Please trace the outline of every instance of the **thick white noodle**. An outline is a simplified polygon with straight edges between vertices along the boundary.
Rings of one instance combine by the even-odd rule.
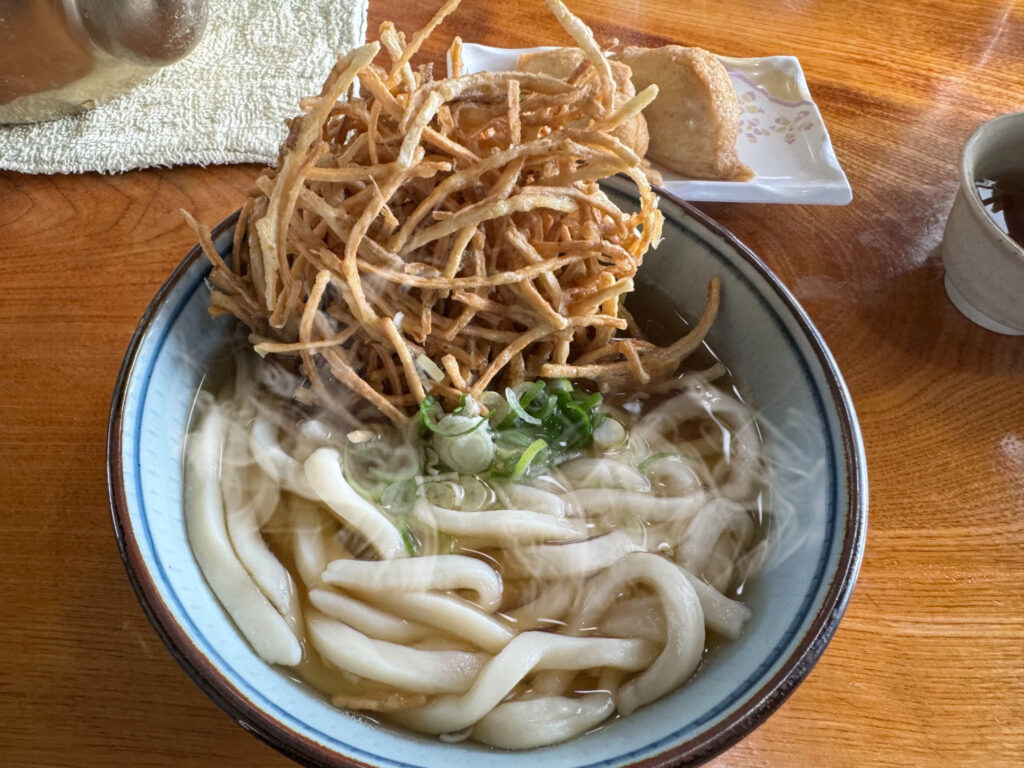
[[[648,523],[671,521],[675,522],[689,519],[708,499],[702,491],[696,491],[688,495],[675,497],[656,497],[648,494],[624,491],[610,493],[605,489],[578,489],[568,494],[566,498],[581,508],[588,519],[596,519],[612,517],[622,520],[628,517],[634,517]]]
[[[729,593],[737,579],[737,574],[743,574],[737,566],[737,562],[743,551],[744,544],[736,536],[721,536],[714,547],[701,573],[701,577],[717,590],[724,593]]]
[[[235,510],[247,507],[246,517],[251,513],[258,528],[268,524],[277,510],[281,500],[280,486],[255,465],[238,469],[240,477],[228,479],[223,469],[221,475],[223,493],[227,503]]]
[[[219,478],[221,449],[227,430],[227,419],[220,408],[211,404],[196,430],[187,442],[184,496],[187,534],[195,557],[208,583],[222,605],[260,658],[270,663],[294,666],[302,660],[302,650],[298,638],[250,576],[236,555],[228,535]]]
[[[281,487],[279,482],[268,475],[255,463],[249,447],[249,435],[244,425],[252,419],[255,411],[248,403],[239,408],[234,402],[226,406],[222,403],[218,406],[223,409],[229,424],[221,461],[221,484],[225,502],[236,509],[244,504],[251,506],[259,526],[267,525],[277,509],[281,496]]]
[[[513,610],[503,612],[513,623],[518,632],[541,628],[553,628],[553,625],[560,624],[575,600],[577,585],[573,582],[559,583],[549,583],[542,593],[533,600]]]
[[[286,453],[281,447],[277,438],[278,428],[273,422],[260,414],[254,420],[249,433],[249,447],[256,462],[265,473],[286,490],[312,500],[318,499],[304,473],[302,464]]]
[[[630,554],[591,580],[581,599],[581,607],[570,620],[570,627],[586,627],[595,625],[628,585],[641,583],[651,589],[661,599],[666,621],[666,642],[657,659],[644,671],[623,685],[616,697],[617,710],[626,715],[681,685],[695,670],[703,653],[705,637],[704,617],[696,592],[680,568],[670,561],[658,555],[638,552]]]
[[[420,732],[439,734],[457,731],[475,724],[503,700],[512,689],[531,672],[552,669],[580,670],[589,668],[610,667],[633,671],[646,668],[655,654],[654,646],[642,640],[572,637],[542,632],[526,632],[519,635],[499,654],[488,662],[480,672],[469,691],[462,695],[441,697],[420,708],[393,714],[392,718],[397,722]]]
[[[706,626],[713,631],[731,640],[735,640],[740,634],[744,626],[752,614],[751,609],[743,603],[728,598],[712,586],[693,574],[683,570],[684,574],[692,585],[700,602]]]
[[[294,561],[301,580],[309,588],[322,584],[321,577],[329,562],[339,559],[351,559],[351,555],[340,542],[337,535],[325,532],[332,524],[327,521],[321,507],[306,499],[293,495],[288,500],[291,516],[292,548]]]
[[[573,511],[559,495],[539,488],[517,483],[497,485],[495,489],[502,502],[510,506],[530,509],[536,512],[559,518],[572,516]]]
[[[310,590],[308,595],[311,604],[326,616],[341,622],[372,638],[397,643],[412,644],[420,641],[432,634],[433,630],[420,624],[406,620],[349,596],[333,591],[318,588]]]
[[[700,490],[702,486],[702,481],[694,465],[700,466],[710,478],[711,470],[705,466],[702,460],[688,458],[684,460],[675,457],[658,461],[645,469],[646,476],[659,490],[660,496],[684,496]]]
[[[694,574],[702,574],[710,559],[713,551],[721,538],[727,534],[738,538],[745,543],[754,535],[754,523],[744,508],[740,505],[727,499],[722,498],[713,500],[701,508],[683,532],[676,551],[676,561],[683,567]]]
[[[598,630],[600,634],[613,637],[639,637],[660,644],[664,643],[665,633],[665,618],[660,599],[654,596],[640,596],[615,603],[599,623]],[[713,587],[691,573],[684,571],[700,602],[706,628],[730,640],[736,639],[751,616],[751,610],[742,603],[727,597]]]
[[[520,542],[567,541],[583,539],[587,534],[587,527],[581,520],[560,518],[523,509],[490,509],[482,511],[468,512],[444,508],[433,504],[421,497],[414,506],[413,513],[415,517],[433,528],[457,537],[468,537],[482,545],[496,546],[509,542]]]
[[[386,591],[372,593],[374,602],[403,617],[415,620],[467,641],[490,653],[499,653],[515,636],[500,620],[482,611],[473,604],[457,596],[423,592],[410,592]]]
[[[597,726],[614,712],[614,702],[610,693],[599,692],[578,697],[549,696],[522,701],[512,701],[497,705],[473,727],[472,737],[480,742],[504,749],[531,749],[561,742],[575,737]]]
[[[365,678],[397,687],[405,691],[428,694],[460,693],[470,688],[487,659],[486,654],[452,650],[422,650],[382,640],[376,640],[340,622],[328,618],[317,611],[310,610],[307,620],[309,636],[314,646],[324,659],[339,668]]]
[[[223,448],[222,463],[229,454],[233,473],[221,472],[222,495],[229,538],[240,561],[253,580],[287,622],[294,633],[301,638],[304,629],[299,594],[291,575],[269,548],[260,532],[260,518],[267,520],[277,506],[280,496],[277,484],[252,463],[247,436],[242,427],[236,423],[230,423]]]
[[[230,539],[237,556],[253,580],[287,622],[297,636],[302,636],[303,626],[299,594],[291,575],[269,548],[261,535],[257,517],[252,506],[253,499],[240,499],[228,488],[224,488],[224,495],[227,527]],[[258,472],[247,473],[257,485],[262,480],[272,483],[263,473]]]
[[[663,403],[645,415],[634,429],[633,437],[645,441],[656,451],[672,451],[676,448],[667,436],[685,422],[696,419],[723,421],[729,429],[729,441],[726,446],[728,471],[726,479],[716,489],[719,495],[732,499],[746,499],[755,492],[763,475],[761,464],[760,441],[753,414],[737,399],[707,385],[690,388]]]
[[[611,458],[585,458],[576,459],[560,465],[555,472],[556,476],[565,480],[567,485],[576,489],[591,488],[604,488],[645,493],[650,491],[651,486],[649,481],[644,475],[628,464]]]
[[[363,536],[384,559],[405,558],[408,554],[400,533],[391,521],[372,504],[360,496],[346,481],[341,469],[341,457],[335,449],[325,447],[315,451],[305,462],[305,473],[310,485],[318,498],[324,502],[334,513]]]
[[[564,544],[534,545],[506,550],[504,563],[506,575],[525,575],[539,579],[582,577],[601,571],[619,560],[627,554],[637,550],[638,546],[630,536],[620,530],[609,533],[589,540]]]
[[[660,646],[664,644],[666,635],[666,623],[661,601],[658,597],[646,595],[634,597],[616,602],[598,624],[598,633],[603,636],[616,637],[640,637]]]
[[[481,560],[463,555],[430,555],[410,559],[387,561],[339,560],[329,563],[322,576],[325,582],[347,588],[376,592],[402,590],[409,592],[437,590],[467,589],[477,594],[480,606],[491,611],[496,610],[500,603],[502,588],[501,578],[495,570]]]

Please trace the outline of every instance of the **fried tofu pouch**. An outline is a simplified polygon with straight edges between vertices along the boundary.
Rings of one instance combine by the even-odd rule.
[[[522,54],[519,59],[517,69],[523,72],[545,74],[564,80],[568,79],[585,59],[583,52],[578,48],[565,48]],[[638,114],[611,132],[618,139],[642,158],[647,154],[649,143],[648,127],[643,114]],[[636,94],[629,67],[621,62],[612,60],[610,64],[616,87],[616,98],[613,107],[617,107],[632,98]]]
[[[644,110],[649,134],[648,158],[675,172],[693,178],[741,181],[751,179],[753,174],[739,159],[735,149],[739,128],[740,109],[736,95],[724,66],[714,55],[703,49],[671,45],[658,48],[626,47],[618,58],[631,69],[634,89],[641,90],[653,83],[659,87],[659,96]]]

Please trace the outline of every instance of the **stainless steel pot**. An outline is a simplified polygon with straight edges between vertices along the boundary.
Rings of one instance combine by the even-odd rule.
[[[84,110],[126,91],[162,67],[187,55],[199,41],[207,23],[207,0],[0,0],[0,123],[26,123],[56,118]]]

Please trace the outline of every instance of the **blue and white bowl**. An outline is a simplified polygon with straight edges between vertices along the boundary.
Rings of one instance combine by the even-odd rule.
[[[693,320],[703,310],[708,280],[717,275],[722,281],[722,310],[708,337],[710,345],[733,371],[741,393],[757,410],[766,432],[766,451],[773,465],[771,551],[763,572],[742,594],[754,615],[740,639],[719,648],[694,679],[675,692],[627,717],[567,743],[525,753],[502,752],[471,743],[449,744],[377,726],[337,710],[317,692],[259,659],[240,635],[205,582],[187,542],[182,507],[182,447],[195,394],[233,329],[233,319],[208,317],[207,264],[195,248],[171,275],[146,311],[127,351],[113,398],[108,438],[108,481],[115,530],[130,579],[154,627],[189,675],[232,717],[280,751],[309,766],[374,766],[431,768],[486,763],[492,768],[543,768],[696,765],[736,743],[778,707],[807,674],[833,635],[852,591],[862,557],[867,519],[867,485],[863,446],[851,399],[829,350],[803,310],[764,264],[722,227],[684,203],[663,194],[664,242],[648,255],[637,277],[638,286],[665,299],[660,310]],[[214,241],[223,254],[230,250],[233,217],[216,228]],[[625,184],[615,179],[607,191],[625,205],[634,204]]]

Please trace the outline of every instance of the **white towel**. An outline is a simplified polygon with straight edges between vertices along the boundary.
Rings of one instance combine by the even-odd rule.
[[[130,91],[89,111],[45,123],[0,127],[0,168],[31,173],[112,172],[156,166],[274,161],[286,133],[285,118],[298,113],[300,97],[316,95],[339,54],[365,42],[367,0],[210,0],[208,24],[203,39],[188,57],[161,70]]]

